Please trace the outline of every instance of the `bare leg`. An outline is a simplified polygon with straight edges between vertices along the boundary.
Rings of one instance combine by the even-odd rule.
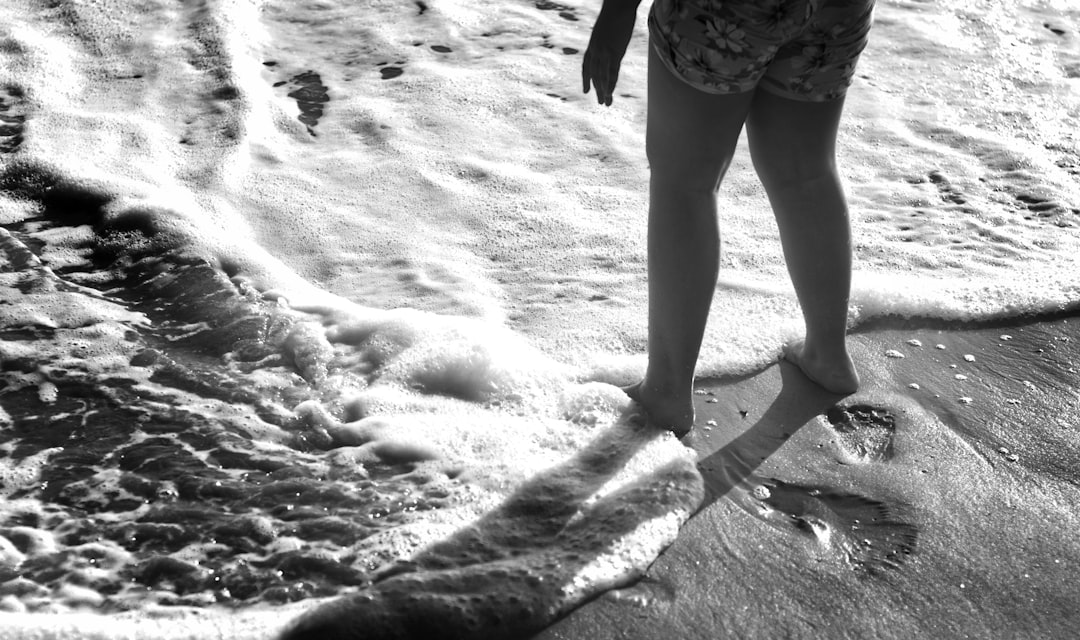
[[[785,357],[798,366],[811,379],[829,391],[848,394],[858,390],[859,378],[846,347],[846,327],[851,275],[851,242],[847,206],[835,163],[835,142],[844,100],[824,102],[795,101],[758,90],[747,121],[748,138],[755,168],[767,192],[777,221],[789,273],[802,308],[806,327],[806,339],[787,346]]]
[[[649,361],[645,379],[625,391],[643,406],[652,425],[683,435],[693,426],[692,388],[694,371],[716,283],[719,260],[719,240],[715,194],[732,158],[753,94],[713,95],[698,91],[672,75],[649,46],[647,152],[651,167],[648,231],[649,326],[648,339]]]

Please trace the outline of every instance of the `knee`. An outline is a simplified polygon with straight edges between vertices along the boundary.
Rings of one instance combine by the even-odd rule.
[[[718,190],[722,179],[731,161],[731,155],[701,153],[689,148],[676,146],[669,141],[657,140],[651,136],[646,139],[646,154],[649,164],[652,183],[655,189],[668,187],[686,192],[715,194]]]
[[[838,173],[834,154],[822,149],[804,149],[790,148],[785,152],[778,149],[765,149],[751,144],[751,157],[755,170],[766,189],[781,188],[797,188],[818,183],[838,180]]]
[[[749,149],[754,168],[766,188],[773,186],[799,186],[834,178],[837,174],[835,154],[835,145],[829,137],[811,132],[800,135],[782,136],[767,127],[756,126],[748,130]]]

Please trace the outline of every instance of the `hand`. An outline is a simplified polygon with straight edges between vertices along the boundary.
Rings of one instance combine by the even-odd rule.
[[[588,47],[584,55],[582,71],[583,88],[584,94],[589,92],[590,82],[595,86],[598,103],[607,106],[612,105],[612,97],[618,78],[621,61],[624,56],[632,34],[636,15],[636,2],[620,3],[613,0],[606,0],[593,29]]]

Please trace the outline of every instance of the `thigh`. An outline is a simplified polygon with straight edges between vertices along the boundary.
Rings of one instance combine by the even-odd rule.
[[[677,180],[685,184],[687,188],[706,188],[715,190],[730,162],[753,98],[753,91],[726,95],[706,93],[695,88],[673,75],[659,58],[654,48],[650,45],[648,69],[648,108],[646,138],[646,149],[653,177]]]
[[[811,102],[783,97],[767,91],[757,91],[747,119],[747,135],[753,163],[758,174],[767,189],[775,185],[800,181],[836,172],[835,156],[836,140],[844,104],[843,97],[828,101]]]

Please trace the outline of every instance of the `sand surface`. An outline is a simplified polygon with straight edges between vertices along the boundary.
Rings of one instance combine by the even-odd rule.
[[[809,384],[790,364],[780,364],[747,379],[702,382],[698,428],[685,440],[699,453],[699,467],[712,494],[638,586],[604,595],[537,637],[547,640],[579,638],[912,638],[1071,638],[1080,623],[1080,587],[1074,578],[1080,560],[1080,541],[1075,534],[1080,514],[1080,446],[1076,418],[1079,396],[1080,319],[1075,317],[1010,326],[934,328],[911,321],[858,333],[851,340],[865,380],[859,393],[841,400]]]

